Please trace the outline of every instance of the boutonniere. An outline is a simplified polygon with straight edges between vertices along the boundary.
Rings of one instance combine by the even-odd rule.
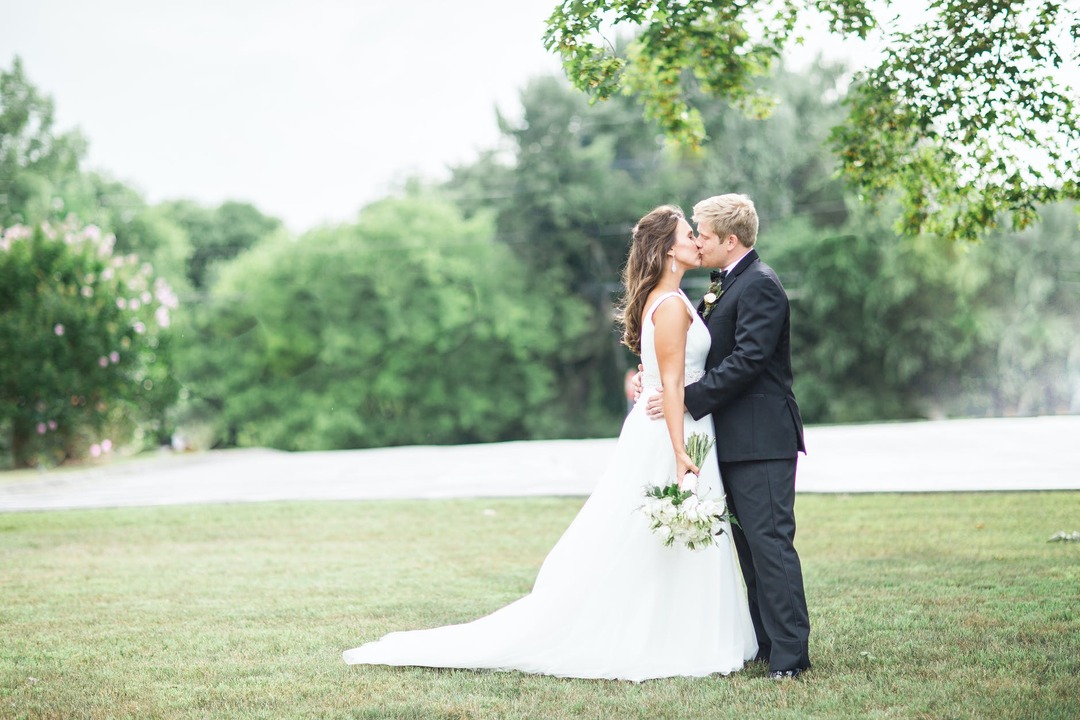
[[[724,291],[720,280],[712,283],[703,298],[704,305],[703,312],[703,318],[707,318],[722,295]]]

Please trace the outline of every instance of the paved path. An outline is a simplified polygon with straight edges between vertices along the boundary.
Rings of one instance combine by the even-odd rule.
[[[347,451],[291,453],[262,449],[220,451],[141,458],[90,467],[0,473],[0,511],[282,500],[420,498],[589,494],[615,446],[614,439],[519,442],[456,446],[426,446]],[[806,432],[810,454],[800,460],[797,491],[817,493],[999,490],[1080,490],[1080,416],[1049,417],[965,420],[809,427]]]

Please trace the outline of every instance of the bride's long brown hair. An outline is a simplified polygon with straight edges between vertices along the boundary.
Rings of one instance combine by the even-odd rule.
[[[623,328],[622,342],[636,354],[640,354],[642,318],[645,302],[649,294],[657,285],[669,263],[667,253],[675,244],[675,231],[680,220],[685,219],[682,210],[675,205],[663,205],[652,210],[640,220],[633,229],[632,240],[628,258],[622,274],[623,296],[617,308],[617,319]]]

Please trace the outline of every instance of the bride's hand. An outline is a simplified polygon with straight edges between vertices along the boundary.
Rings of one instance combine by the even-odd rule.
[[[678,484],[681,489],[686,489],[684,486],[684,480],[687,473],[691,473],[694,477],[693,481],[695,486],[697,477],[700,473],[700,469],[692,461],[687,453],[683,452],[677,455],[676,459]]]

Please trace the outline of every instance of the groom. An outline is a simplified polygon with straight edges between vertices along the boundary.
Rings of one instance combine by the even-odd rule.
[[[731,529],[747,588],[749,606],[759,645],[758,660],[767,661],[773,679],[796,678],[810,666],[808,651],[809,622],[799,558],[795,548],[794,488],[798,451],[805,452],[801,416],[792,389],[790,349],[790,310],[787,296],[774,270],[760,260],[754,248],[759,222],[753,202],[745,195],[727,194],[705,199],[694,206],[693,220],[697,223],[703,267],[721,268],[699,309],[713,338],[704,378],[685,387],[685,408],[697,420],[711,413],[715,424],[717,458],[730,509],[740,523]],[[662,394],[651,399],[647,410],[652,418],[662,417]]]

